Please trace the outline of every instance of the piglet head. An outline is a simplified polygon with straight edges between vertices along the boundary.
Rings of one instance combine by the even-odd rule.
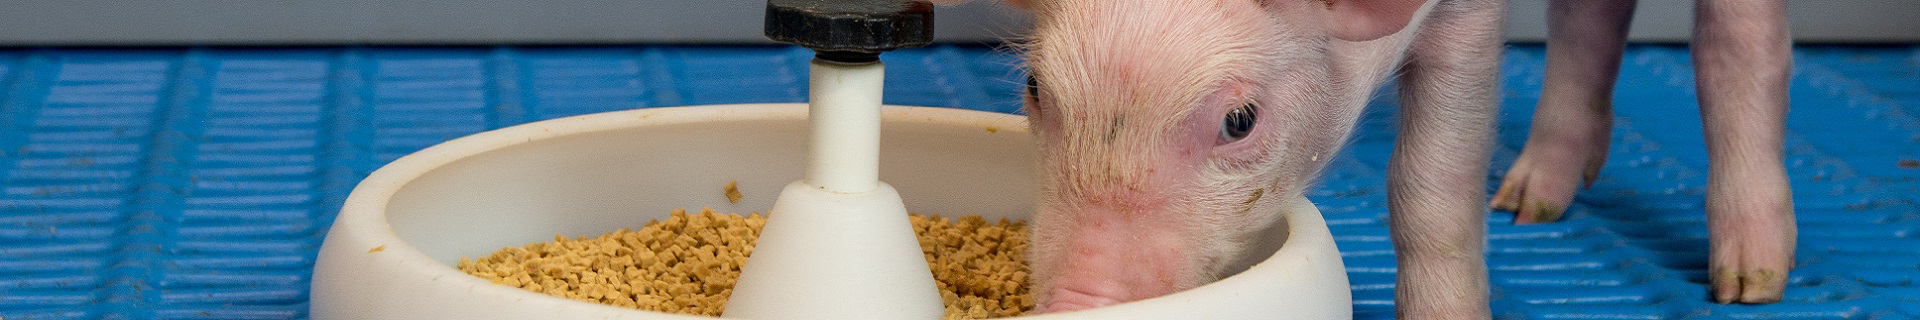
[[[1282,201],[1298,195],[1352,127],[1355,116],[1328,112],[1357,99],[1340,69],[1342,57],[1329,54],[1329,43],[1371,40],[1400,30],[1422,0],[1029,0],[1016,4],[1035,13],[1035,30],[1024,46],[1030,70],[1026,110],[1040,150],[1038,203],[1029,258],[1040,312],[1071,311],[1160,296],[1213,281],[1269,227],[1280,221]]]

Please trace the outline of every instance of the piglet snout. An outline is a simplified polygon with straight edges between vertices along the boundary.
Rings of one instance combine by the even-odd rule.
[[[1076,211],[1064,214],[1058,211],[1036,223],[1036,237],[1047,241],[1035,243],[1035,292],[1039,294],[1035,313],[1063,312],[1100,307],[1165,295],[1196,285],[1197,261],[1190,236],[1179,227],[1182,223],[1155,207],[1118,209],[1098,205],[1078,207]]]

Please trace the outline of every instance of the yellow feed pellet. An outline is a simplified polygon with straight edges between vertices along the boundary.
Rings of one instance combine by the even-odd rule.
[[[695,315],[718,316],[723,309],[742,264],[748,257],[766,219],[759,215],[718,214],[706,209],[695,216],[676,209],[666,221],[653,221],[636,230],[623,229],[594,237],[565,238],[557,235],[553,241],[506,248],[480,259],[462,258],[457,267],[464,272],[500,284],[560,297],[652,311]],[[975,319],[1016,316],[1032,308],[1034,303],[1026,285],[1027,267],[1024,260],[1027,234],[1025,223],[1005,220],[990,222],[976,215],[953,219],[915,214],[910,218],[946,305],[946,319]]]

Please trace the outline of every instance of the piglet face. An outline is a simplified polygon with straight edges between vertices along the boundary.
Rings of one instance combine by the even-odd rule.
[[[1280,221],[1282,200],[1297,196],[1354,120],[1326,113],[1342,80],[1334,76],[1324,47],[1331,35],[1320,27],[1325,4],[1315,1],[1187,0],[1042,0],[1025,3],[1036,15],[1036,28],[1025,48],[1031,73],[1026,108],[1041,154],[1038,170],[1040,186],[1030,259],[1041,312],[1076,310],[1164,295],[1212,281],[1260,235],[1254,233]]]

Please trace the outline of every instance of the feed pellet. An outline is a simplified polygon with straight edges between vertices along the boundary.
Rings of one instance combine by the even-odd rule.
[[[594,237],[569,238],[558,236],[551,242],[505,248],[479,260],[464,258],[456,266],[464,272],[500,284],[560,297],[652,311],[696,315],[719,316],[741,267],[750,253],[766,218],[759,215],[718,214],[708,209],[693,215],[677,209],[664,221],[654,221],[636,230],[623,229]],[[958,219],[914,214],[911,220],[946,305],[946,319],[975,319],[1016,316],[1033,308],[1034,301],[1026,286],[1027,266],[1024,260],[1027,232],[1025,223],[1005,220],[990,222],[978,216],[965,216]]]

